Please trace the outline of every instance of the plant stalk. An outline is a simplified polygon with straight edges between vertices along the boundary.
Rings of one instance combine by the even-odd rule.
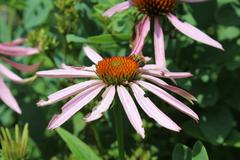
[[[121,109],[119,105],[119,103],[115,103],[115,105],[113,107],[114,112],[114,116],[115,126],[117,139],[118,145],[119,156],[119,160],[123,160],[125,159],[124,157],[125,153],[124,146],[124,138],[123,125],[122,116]]]

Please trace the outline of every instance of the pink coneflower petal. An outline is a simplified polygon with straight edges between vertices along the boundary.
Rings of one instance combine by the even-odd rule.
[[[158,17],[155,17],[154,20],[154,47],[155,59],[155,63],[160,67],[164,69],[165,68],[166,68],[165,50],[164,45],[164,36],[161,25],[160,25]]]
[[[25,39],[24,38],[20,38],[15,40],[14,41],[1,43],[3,45],[11,46],[15,46],[22,45],[25,41]]]
[[[90,87],[86,89],[82,92],[81,92],[72,99],[65,104],[61,109],[62,111],[67,110],[73,106],[73,105],[77,104],[79,100],[83,98],[86,94],[90,94],[91,92],[95,92],[95,90],[99,88],[103,88],[107,85],[105,84],[101,83],[103,84],[98,84]]]
[[[117,86],[117,91],[119,98],[121,102],[129,120],[132,125],[135,129],[141,136],[143,138],[145,137],[144,128],[142,126],[142,121],[136,106],[131,96],[127,90],[124,86]],[[114,107],[118,107],[120,106],[116,106]]]
[[[105,85],[101,84],[102,85],[96,85],[98,86],[91,87],[80,93],[63,106],[62,111],[62,113],[53,117],[49,124],[48,129],[54,129],[58,127],[64,123],[77,112],[81,109],[98,95]]]
[[[95,72],[96,70],[96,65],[88,66],[90,67],[84,66],[78,66],[80,67],[74,66],[70,66],[65,64],[61,64],[61,68],[64,69],[68,69],[79,70],[90,71]]]
[[[177,79],[180,78],[185,78],[192,77],[192,74],[188,72],[173,72],[157,70],[151,70],[141,69],[140,71],[145,74],[146,74],[158,77],[169,78]]]
[[[6,67],[4,65],[0,64],[0,75],[1,75],[9,79],[14,82],[22,84],[22,83],[26,83],[31,79],[23,79],[14,73]]]
[[[110,17],[119,12],[121,12],[127,9],[133,5],[128,1],[126,1],[121,3],[120,3],[109,9],[103,13],[103,16],[108,17]]]
[[[145,74],[141,75],[141,77],[154,83],[158,85],[175,93],[181,96],[186,99],[190,102],[193,103],[193,101],[197,101],[197,99],[189,93],[182,89],[168,84],[167,83],[160,79],[149,75],[143,75]]]
[[[76,94],[80,92],[89,87],[90,87],[94,86],[98,84],[102,84],[102,81],[100,80],[91,80],[83,82],[82,82],[71,86],[63,89],[52,94],[48,96],[48,100],[47,101],[41,100],[36,104],[41,107],[44,106],[52,104],[67,98]]]
[[[150,57],[145,56],[144,59],[146,64],[147,63],[150,61],[151,61],[152,58]]]
[[[135,40],[132,51],[131,55],[134,54],[141,54],[142,52],[142,51],[144,44],[145,39],[147,35],[150,30],[150,18],[148,16],[144,16],[137,26],[137,31]]]
[[[133,83],[129,85],[133,91],[135,97],[137,101],[140,106],[148,116],[152,118],[162,126],[168,129],[179,132],[182,129],[174,122],[166,115],[154,105],[152,101],[147,97],[145,97],[145,92],[137,85]]]
[[[75,66],[71,66],[64,63],[63,62],[60,66],[61,69],[65,69],[74,70],[84,70],[85,66],[81,66],[76,68]]]
[[[160,70],[164,71],[164,69],[158,65],[154,64],[147,64],[143,66],[142,69],[147,70]],[[165,69],[165,71],[166,71],[166,70]]]
[[[150,83],[142,81],[137,81],[138,85],[139,84],[154,94],[168,103],[180,111],[188,115],[194,119],[197,120],[199,120],[199,118],[197,114],[192,110],[184,104],[171,95],[167,93],[167,92],[160,88]]]
[[[194,76],[189,72],[165,72],[164,75],[165,77],[170,78],[175,78],[173,79],[182,78],[186,78]]]
[[[209,0],[177,0],[181,2],[194,3],[205,2]]]
[[[95,107],[94,108],[92,112],[84,118],[86,122],[90,122],[98,119],[102,116],[102,113],[106,112],[109,108],[111,104],[114,99],[116,90],[115,87],[116,86],[109,86],[105,91],[103,95],[102,96],[103,98],[101,102],[99,102],[99,104]]]
[[[188,23],[184,22],[181,22],[177,17],[172,14],[168,14],[167,16],[170,21],[174,26],[177,29],[184,34],[195,40],[208,45],[218,48],[222,50],[224,50],[221,44],[215,40],[210,37],[206,34],[193,26]]]
[[[98,53],[88,46],[84,46],[83,49],[88,58],[94,63],[96,64],[103,59]]]
[[[0,99],[8,106],[13,110],[17,112],[19,114],[21,114],[21,110],[18,104],[13,96],[11,92],[4,82],[2,78],[0,78]]]
[[[39,49],[35,48],[29,48],[25,47],[15,46],[4,45],[0,44],[0,54],[6,55],[9,56],[17,57],[18,56],[26,56],[33,55],[39,53]]]
[[[40,67],[41,63],[34,64],[32,65],[28,65],[20,64],[10,60],[10,59],[4,57],[0,57],[0,59],[1,59],[12,66],[13,67],[18,70],[22,72],[33,72],[35,71]]]
[[[36,72],[37,76],[42,77],[59,78],[97,78],[97,77],[96,73],[88,71],[76,70],[71,70],[71,71],[67,69],[57,69],[53,70],[43,71]]]

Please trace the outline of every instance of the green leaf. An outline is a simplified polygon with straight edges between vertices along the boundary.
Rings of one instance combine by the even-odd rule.
[[[221,144],[225,141],[224,140],[228,135],[232,129],[233,127],[234,121],[231,113],[228,109],[221,107],[219,108],[214,108],[210,110],[205,111],[202,115],[200,119],[200,124],[199,122],[200,129],[206,139],[213,144]]]
[[[235,2],[235,0],[217,0],[218,4],[219,7],[224,5],[227,4]]]
[[[235,26],[240,25],[240,20],[234,9],[232,5],[228,4],[226,5],[225,5],[220,8],[219,9],[217,13],[216,14],[216,20],[218,24],[223,24],[225,26],[233,25]],[[229,18],[230,17],[232,18]]]
[[[197,91],[198,95],[196,95],[200,106],[201,108],[205,108],[209,106],[212,106],[216,104],[219,98],[219,92],[216,84],[212,82],[211,83],[199,82],[201,81],[193,83],[193,84],[195,87],[194,89]],[[200,76],[201,79],[206,81],[208,79],[201,77]]]
[[[113,34],[115,35],[109,34],[104,34],[96,36],[89,37],[86,39],[82,37],[77,36],[72,34],[68,34],[70,35],[67,35],[67,41],[70,42],[81,43],[85,43],[102,44],[115,44],[115,41],[119,40],[120,41],[125,41],[123,40],[128,41],[129,39],[129,35],[125,34]]]
[[[224,145],[229,146],[240,148],[240,132],[236,130],[232,131],[231,133],[226,139],[224,143]]]
[[[72,34],[68,34],[67,37],[67,42],[71,42],[80,43],[87,43],[88,42],[87,39],[86,39],[82,37],[77,36]]]
[[[192,158],[192,156],[191,149],[186,146],[182,144],[177,144],[174,149],[172,155],[172,160],[191,160]]]
[[[113,34],[115,35],[108,34],[101,34],[103,35],[89,37],[88,39],[91,43],[102,44],[110,44],[115,43],[115,40],[121,40],[119,41],[126,40],[128,41],[129,39],[129,35],[125,34]]]
[[[50,0],[28,0],[27,3],[27,7],[24,13],[24,23],[25,27],[29,29],[30,28],[40,25],[47,19],[50,12],[53,7],[53,2]]]
[[[191,120],[187,120],[189,121],[184,122],[182,126],[183,128],[183,132],[197,139],[201,140],[205,140],[204,136],[202,134],[200,129],[199,128],[199,124],[198,124],[195,122]]]
[[[228,39],[226,40],[231,40],[235,38],[239,37],[240,33],[240,31],[238,27],[234,27],[234,26],[227,27],[219,26],[218,33],[219,40],[224,40]]]
[[[209,159],[208,156],[207,152],[203,144],[199,141],[195,143],[193,147],[192,154],[192,160],[207,160]]]
[[[73,118],[73,127],[74,135],[78,135],[78,133],[79,133],[85,128],[86,124],[86,122],[84,120],[84,115],[81,113],[77,113]]]
[[[97,156],[94,152],[89,146],[79,139],[64,129],[63,128],[59,128],[58,127],[57,132],[65,142],[73,154],[76,158],[76,159],[81,160],[101,160],[101,158]]]
[[[0,18],[0,42],[10,41],[11,37],[11,31],[9,25],[7,24],[5,19],[1,17]]]

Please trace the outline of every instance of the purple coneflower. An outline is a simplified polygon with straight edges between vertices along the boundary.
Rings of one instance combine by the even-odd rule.
[[[206,1],[207,0],[128,0],[117,5],[107,10],[103,15],[107,17],[110,17],[116,13],[127,9],[133,6],[137,7],[140,12],[144,14],[142,19],[136,28],[137,32],[135,43],[133,47],[132,54],[140,54],[143,47],[145,38],[150,30],[150,19],[154,20],[154,42],[155,58],[156,64],[164,68],[166,68],[164,44],[163,30],[158,18],[159,15],[163,15],[167,17],[167,18],[172,24],[175,28],[184,34],[195,40],[217,48],[224,50],[221,44],[210,37],[201,31],[190,24],[185,22],[181,22],[176,16],[171,13],[175,8],[177,2],[188,2],[190,3]]]
[[[21,114],[21,110],[18,104],[12,94],[10,90],[6,85],[4,81],[4,78],[8,79],[16,83],[22,84],[28,82],[32,80],[32,78],[27,79],[23,79],[10,70],[5,66],[3,64],[4,62],[10,65],[14,68],[22,72],[32,72],[36,70],[39,67],[40,63],[29,66],[21,64],[14,62],[7,58],[6,57],[6,56],[15,57],[28,56],[33,55],[38,53],[40,51],[36,48],[29,48],[21,46],[24,42],[26,40],[22,39],[18,39],[12,42],[0,43],[0,99],[8,106],[13,110],[20,114]]]
[[[62,107],[62,112],[58,115],[54,116],[50,122],[48,128],[51,129],[55,129],[64,123],[77,112],[80,110],[91,101],[100,94],[102,98],[96,107],[85,118],[86,122],[90,122],[100,118],[104,112],[108,110],[114,99],[118,97],[129,120],[135,130],[144,138],[145,135],[140,116],[136,105],[133,99],[134,98],[145,113],[162,126],[168,129],[178,132],[181,128],[158,108],[145,94],[144,89],[151,92],[180,111],[186,114],[196,120],[198,120],[197,114],[184,104],[168,93],[164,89],[169,90],[185,98],[189,101],[192,102],[196,100],[191,94],[179,88],[168,84],[160,78],[175,78],[173,79],[189,77],[192,75],[187,72],[164,72],[158,65],[145,64],[144,57],[136,55],[125,57],[118,56],[107,58],[103,58],[91,48],[85,45],[84,49],[85,53],[91,61],[96,64],[89,67],[76,67],[64,65],[62,69],[58,69],[45,71],[41,71],[37,72],[37,76],[55,78],[89,78],[91,79],[80,83],[78,83],[56,92],[48,96],[48,100],[41,100],[36,104],[39,106],[43,106],[52,104],[75,95],[75,96]]]

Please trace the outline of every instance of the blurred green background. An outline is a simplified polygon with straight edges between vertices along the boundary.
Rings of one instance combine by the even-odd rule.
[[[134,131],[125,116],[126,126],[124,131],[125,135],[127,156],[129,160],[208,160],[236,160],[240,159],[240,76],[240,0],[209,0],[208,2],[187,4],[188,3],[179,3],[175,12],[179,18],[192,24],[221,42],[225,49],[224,52],[196,42],[174,30],[166,19],[161,19],[164,27],[168,68],[172,71],[189,71],[195,75],[191,78],[177,81],[179,86],[185,89],[197,97],[198,102],[191,107],[199,116],[201,120],[197,123],[172,108],[157,98],[152,100],[184,129],[179,133],[174,133],[159,126],[142,112],[142,116],[146,130],[146,138],[142,140]],[[56,68],[63,62],[78,66],[91,64],[82,51],[83,44],[88,44],[95,48],[103,56],[129,55],[130,51],[129,44],[130,36],[137,12],[135,8],[130,9],[117,15],[110,19],[102,17],[102,13],[108,8],[120,2],[119,0],[0,0],[0,42],[5,42],[21,37],[28,37],[27,45],[40,46],[42,54],[28,58],[15,58],[15,61],[30,64],[41,61],[44,63],[39,70]],[[47,131],[46,127],[53,114],[60,112],[60,108],[64,102],[58,103],[45,108],[37,108],[36,103],[40,98],[46,98],[49,94],[75,83],[62,79],[53,79],[41,78],[28,85],[16,85],[10,82],[8,84],[24,112],[20,117],[0,102],[0,123],[2,127],[14,128],[15,124],[23,125],[28,122],[30,133],[29,153],[28,160],[47,159],[55,160],[70,159],[85,160],[84,156],[79,159],[73,144],[77,142],[76,148],[80,150],[81,154],[91,154],[106,160],[117,159],[117,153],[115,132],[112,122],[112,110],[102,119],[86,125],[82,118],[93,107],[96,102],[91,103],[86,109],[76,115],[63,126],[69,133],[62,129],[55,131]],[[150,35],[144,48],[144,54],[148,56],[154,56]],[[24,78],[30,75],[18,73]],[[90,147],[82,146],[83,142]],[[79,138],[74,141],[72,136]],[[64,140],[70,143],[66,144]]]

